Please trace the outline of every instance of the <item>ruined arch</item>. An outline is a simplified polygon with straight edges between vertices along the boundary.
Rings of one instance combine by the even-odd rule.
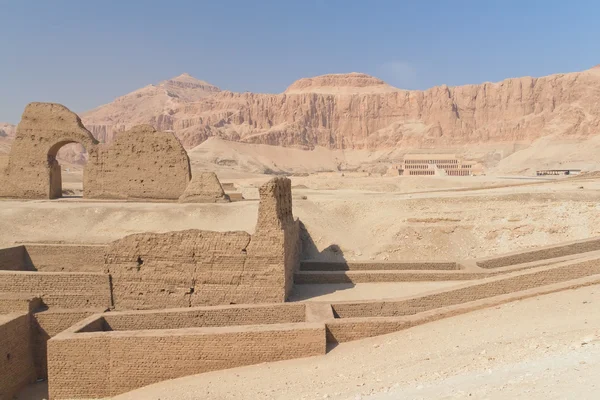
[[[53,144],[48,151],[47,158],[49,173],[49,198],[52,199],[63,197],[63,190],[62,169],[57,157],[59,151],[65,146],[69,144],[81,144],[87,152],[86,146],[78,141],[70,139],[62,139]],[[83,191],[86,185],[84,180],[83,185]],[[87,162],[84,168],[84,176],[85,174],[85,169],[87,166]]]
[[[17,129],[16,136],[10,152],[8,166],[4,174],[2,189],[0,189],[0,196],[27,198],[55,198],[61,196],[60,186],[57,193],[57,183],[60,183],[60,167],[56,160],[56,154],[60,148],[69,143],[79,143],[84,146],[90,155],[94,153],[98,143],[91,133],[84,127],[79,117],[64,106],[52,103],[30,103],[25,109]]]
[[[88,159],[83,172],[83,198],[126,199],[178,200],[186,190],[191,178],[190,161],[184,148],[173,132],[160,132],[148,125],[140,125],[118,134],[113,143],[100,145],[82,123],[79,117],[62,105],[51,103],[31,103],[25,108],[9,157],[8,167],[0,173],[0,197],[39,199],[54,199],[62,196],[62,172],[56,157],[62,147],[71,143],[81,144],[87,151]]]

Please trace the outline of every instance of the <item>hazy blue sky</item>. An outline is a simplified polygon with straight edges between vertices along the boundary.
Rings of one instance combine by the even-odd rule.
[[[56,101],[80,112],[111,101],[116,97],[143,86],[187,72],[222,88],[235,91],[280,92],[298,78],[336,72],[363,72],[377,76],[395,86],[410,89],[422,89],[441,84],[460,85],[527,75],[535,76],[586,69],[600,63],[600,2],[595,1],[511,0],[444,1],[260,0],[165,1],[119,0],[86,1],[0,0],[0,121],[18,122],[24,106],[31,101]]]

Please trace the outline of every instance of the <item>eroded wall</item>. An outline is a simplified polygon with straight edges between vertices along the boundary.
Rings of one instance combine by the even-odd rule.
[[[89,131],[83,125],[77,115],[61,105],[50,103],[30,103],[25,109],[17,129],[16,136],[12,145],[7,168],[0,180],[0,197],[32,198],[32,199],[61,197],[57,194],[60,190],[56,185],[60,186],[60,168],[57,169],[56,155],[61,147],[69,143],[81,143],[92,157],[94,153],[97,142]]]
[[[217,176],[214,172],[199,172],[194,174],[190,182],[187,186],[184,193],[179,197],[179,202],[186,203],[203,203],[230,202],[229,198],[225,193]]]
[[[212,328],[190,328],[179,330],[150,330],[115,332],[95,332],[77,333],[73,328],[54,337],[48,343],[49,390],[51,399],[90,398],[100,398],[112,396],[160,381],[211,371],[266,362],[326,354],[326,334],[324,324],[297,324],[280,324],[263,326]]]
[[[59,309],[55,310],[52,309],[31,314],[31,329],[33,357],[34,361],[36,378],[47,378],[48,374],[47,365],[47,344],[48,340],[82,320],[102,310],[100,309],[93,310],[89,309]]]
[[[229,304],[277,302],[285,301],[293,286],[293,274],[298,265],[299,237],[298,222],[294,221],[292,213],[291,182],[286,178],[274,178],[260,188],[260,203],[255,234],[251,235],[245,232],[218,232],[194,230],[163,233],[145,233],[131,235],[112,243],[106,253],[106,272],[111,275],[115,309],[144,309]]]
[[[30,330],[30,318],[28,314],[10,314],[8,315],[0,315],[0,399],[12,399],[14,394],[23,387],[35,380],[35,372],[32,354],[32,350]]]
[[[100,145],[94,153],[90,155],[84,178],[84,197],[91,198],[122,199],[166,199],[177,200],[184,192],[191,178],[189,160],[185,150],[179,141],[171,132],[159,132],[150,125],[138,125],[127,131],[118,134],[115,141],[110,145]]]
[[[57,198],[62,196],[61,166],[56,159],[57,152],[66,144],[79,143],[87,150],[88,159],[83,175],[83,196],[89,198],[122,199],[176,200],[183,194],[191,178],[189,161],[186,151],[173,133],[157,131],[149,125],[136,126],[128,131],[120,133],[111,145],[100,145],[89,131],[83,126],[79,117],[64,106],[52,103],[30,103],[25,109],[14,140],[6,169],[0,172],[0,197],[35,199]]]
[[[76,309],[95,308],[105,309],[111,306],[111,298],[109,276],[101,273],[81,273],[77,272],[69,273],[59,273],[27,271],[0,271],[0,293],[9,294],[27,294],[41,298],[44,304],[51,308]]]
[[[93,272],[104,273],[104,256],[107,246],[103,245],[56,244],[24,244],[25,255],[27,262],[34,270],[46,272]],[[3,266],[0,262],[0,270]]]

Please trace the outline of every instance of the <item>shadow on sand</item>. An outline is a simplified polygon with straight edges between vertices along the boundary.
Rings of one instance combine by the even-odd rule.
[[[332,244],[320,251],[319,250],[305,225],[300,220],[301,253],[300,260],[317,260],[341,262],[346,262],[342,249],[336,244]],[[353,288],[356,285],[352,283],[342,283],[340,284],[309,284],[295,285],[294,289],[289,301],[299,301],[308,300],[336,292]]]

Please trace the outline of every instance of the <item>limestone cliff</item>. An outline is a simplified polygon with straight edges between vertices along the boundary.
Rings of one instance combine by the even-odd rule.
[[[600,128],[600,67],[586,71],[535,78],[528,77],[509,79],[500,82],[455,87],[441,86],[422,91],[409,91],[397,89],[376,78],[359,73],[327,75],[296,81],[282,94],[261,94],[221,91],[214,86],[185,75],[154,85],[148,86],[82,115],[84,123],[100,141],[110,142],[115,133],[141,123],[148,123],[161,130],[173,130],[187,148],[194,147],[213,135],[236,141],[308,148],[319,146],[334,149],[381,149],[411,147],[428,148],[468,144],[510,142],[530,142],[540,137],[553,134],[572,138],[596,134]]]

